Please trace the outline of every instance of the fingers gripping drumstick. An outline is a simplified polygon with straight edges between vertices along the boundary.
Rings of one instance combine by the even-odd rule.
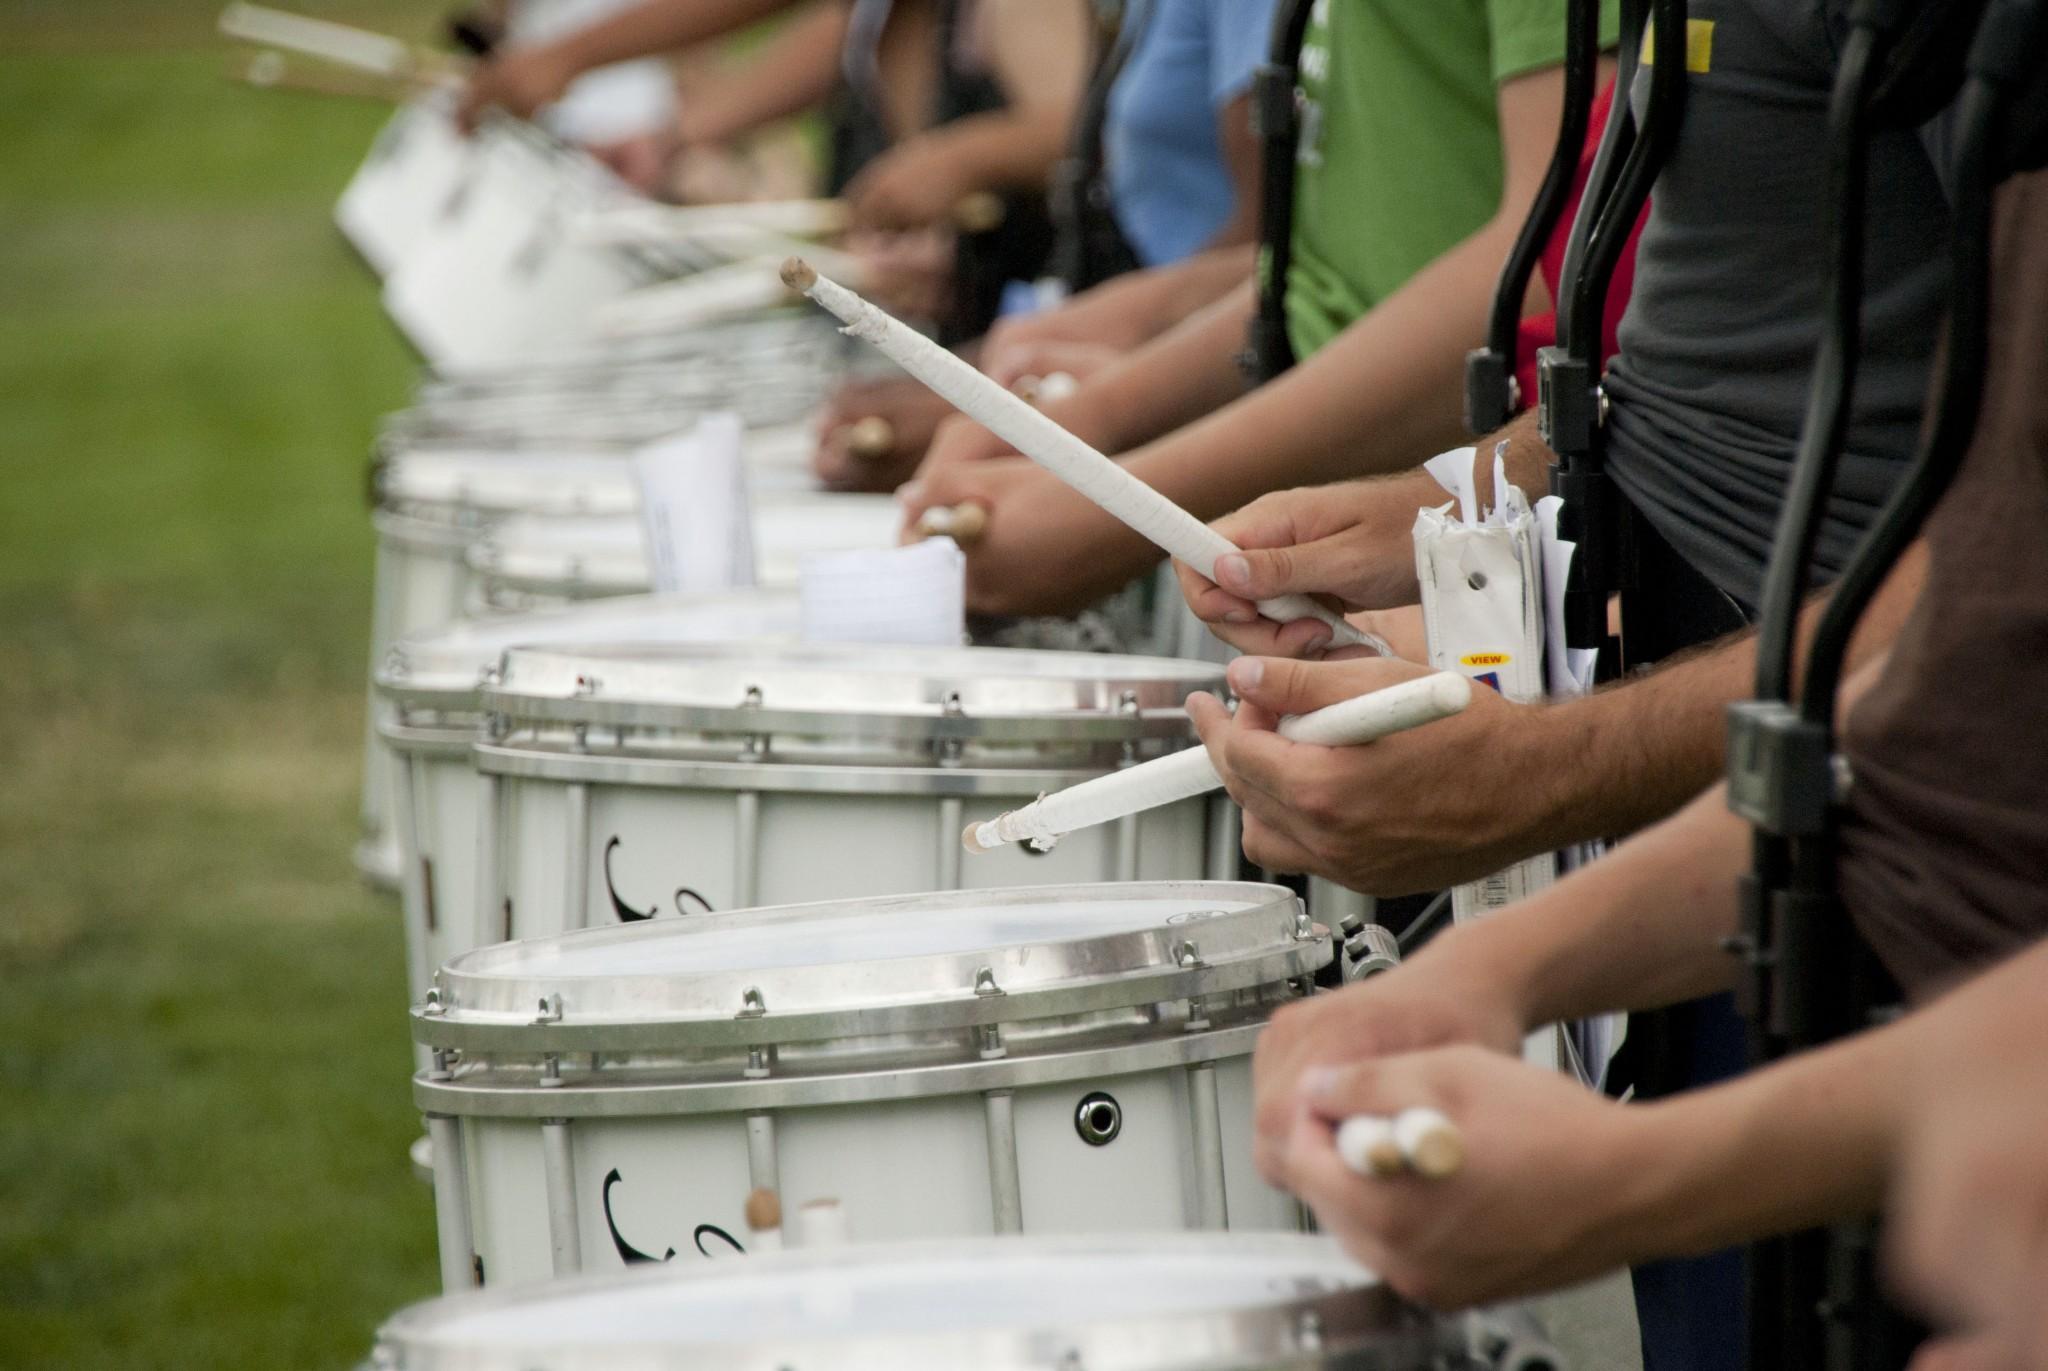
[[[1017,841],[1048,848],[1063,834],[1217,789],[1223,784],[1205,748],[1197,746],[1068,788],[986,822],[969,825],[961,839],[968,852],[984,853]],[[1280,721],[1277,732],[1294,742],[1341,746],[1365,743],[1457,713],[1469,703],[1472,688],[1468,679],[1453,672],[1438,672]]]
[[[1343,1121],[1336,1131],[1336,1149],[1347,1167],[1357,1174],[1385,1178],[1408,1172],[1430,1179],[1443,1179],[1457,1173],[1464,1165],[1465,1147],[1462,1133],[1441,1111],[1415,1106],[1392,1117],[1359,1114]]]
[[[931,389],[1161,549],[1212,578],[1216,559],[1241,549],[1031,405],[958,358],[795,257],[781,268],[787,286],[811,298],[846,324],[846,332],[876,347]],[[1330,625],[1334,645],[1367,645],[1383,655],[1394,655],[1385,641],[1357,629],[1336,613],[1303,595],[1288,595],[1258,602],[1261,612],[1280,623],[1310,617]]]

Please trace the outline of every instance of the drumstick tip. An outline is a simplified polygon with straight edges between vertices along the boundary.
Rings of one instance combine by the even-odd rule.
[[[817,283],[818,275],[815,269],[800,256],[790,256],[783,263],[780,270],[781,279],[791,290],[807,294]]]
[[[782,1208],[778,1193],[771,1189],[757,1187],[748,1194],[744,1207],[744,1216],[748,1228],[756,1233],[779,1228],[782,1222]]]
[[[994,851],[1004,845],[999,842],[993,843],[984,843],[980,833],[981,828],[994,826],[976,822],[967,824],[962,832],[961,839],[963,848],[970,854],[979,855]]]

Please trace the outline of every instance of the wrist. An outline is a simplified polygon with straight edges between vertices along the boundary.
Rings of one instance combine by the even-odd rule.
[[[1437,936],[1415,960],[1455,987],[1454,993],[1468,1006],[1482,1009],[1481,1017],[1496,1020],[1505,1041],[1491,1045],[1511,1049],[1536,1026],[1530,1011],[1533,996],[1526,965],[1511,926],[1501,920],[1489,919],[1455,925]]]

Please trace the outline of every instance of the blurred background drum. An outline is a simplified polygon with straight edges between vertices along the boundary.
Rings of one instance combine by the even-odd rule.
[[[474,934],[478,785],[470,754],[482,720],[481,692],[508,646],[588,641],[792,640],[796,633],[798,610],[795,595],[748,591],[706,596],[632,596],[563,609],[465,622],[402,640],[389,652],[375,679],[383,706],[377,726],[394,764],[395,828],[401,854],[401,892],[412,1000],[423,997],[435,967],[482,941]]]
[[[790,1204],[836,1199],[854,1240],[990,1234],[1297,1228],[1296,1202],[1265,1184],[1253,1168],[1251,1055],[1258,1030],[1276,1008],[1309,992],[1333,945],[1284,887],[1191,880],[936,893],[663,918],[480,949],[443,966],[413,1033],[436,1057],[414,1085],[430,1124],[444,1284],[449,1288],[619,1267],[670,1252],[724,1255],[746,1243],[742,1207],[752,1189],[774,1190]],[[842,862],[821,851],[786,861],[830,875]]]

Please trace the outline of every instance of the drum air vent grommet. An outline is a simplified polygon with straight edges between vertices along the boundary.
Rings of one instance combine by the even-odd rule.
[[[1105,1146],[1116,1139],[1121,1130],[1122,1116],[1121,1107],[1114,1097],[1105,1092],[1096,1091],[1085,1095],[1076,1106],[1075,1121],[1076,1131],[1083,1142],[1093,1147]]]

